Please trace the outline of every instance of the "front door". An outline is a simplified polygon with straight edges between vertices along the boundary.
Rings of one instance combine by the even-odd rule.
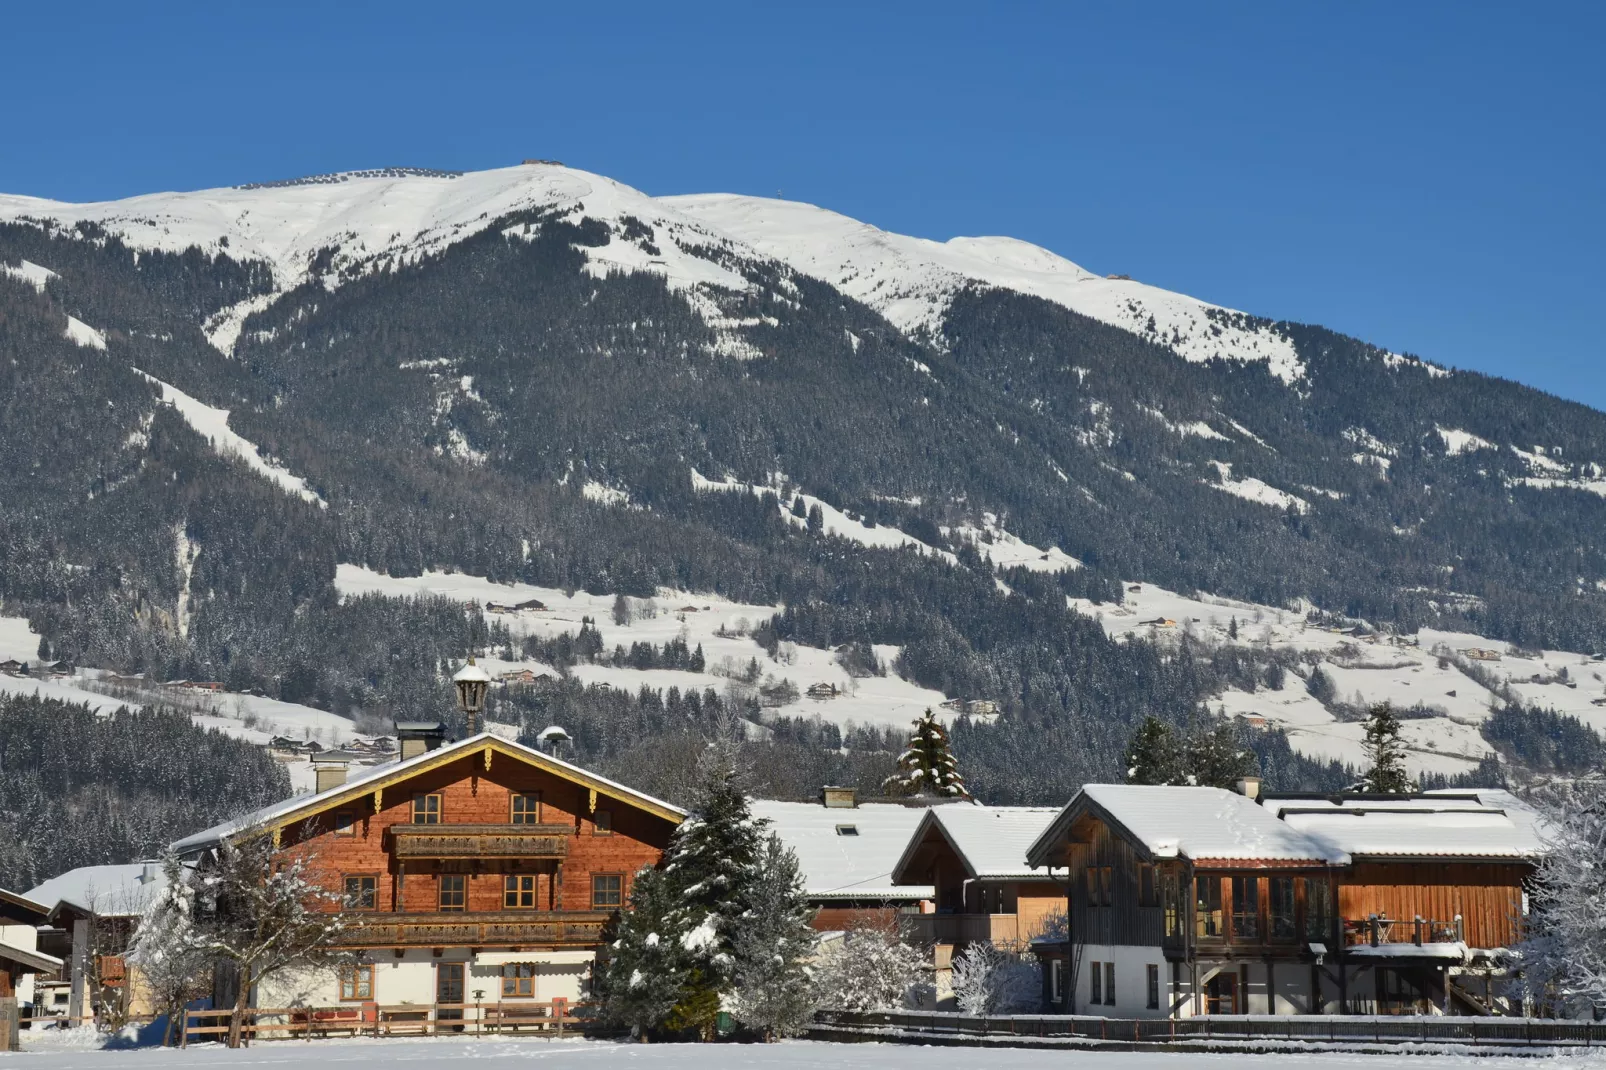
[[[1237,1003],[1237,976],[1223,970],[1210,979],[1206,985],[1206,1006],[1208,1014],[1239,1014]]]
[[[462,963],[442,963],[437,963],[437,983],[436,1000],[437,1004],[463,1004],[465,967]],[[460,1020],[464,1017],[462,1007],[439,1007],[437,1013],[437,1021]],[[453,1029],[461,1030],[462,1026],[457,1024]]]

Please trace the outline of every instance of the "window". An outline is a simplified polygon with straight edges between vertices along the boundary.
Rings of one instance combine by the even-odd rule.
[[[501,993],[504,998],[532,998],[535,994],[535,965],[531,963],[510,963],[503,966]]]
[[[1057,1005],[1061,1003],[1063,999],[1062,991],[1064,961],[1058,958],[1050,960],[1050,999],[1052,1003]]]
[[[850,824],[840,824],[835,826],[835,831],[838,836],[858,836],[859,832],[856,825]]]
[[[611,810],[596,810],[593,815],[594,835],[608,835],[613,831]]]
[[[615,874],[600,874],[592,876],[592,908],[614,908],[622,906],[622,876]]]
[[[1232,887],[1232,935],[1235,940],[1254,940],[1259,938],[1259,880],[1255,877],[1232,877],[1231,881]]]
[[[1153,907],[1159,905],[1156,896],[1156,866],[1143,864],[1139,866],[1139,907]]]
[[[1269,882],[1270,935],[1273,940],[1292,941],[1297,937],[1294,877],[1272,877]]]
[[[1086,882],[1088,903],[1090,907],[1110,906],[1112,902],[1111,896],[1113,879],[1112,867],[1106,866],[1100,867],[1090,866],[1086,871]]]
[[[344,890],[343,905],[345,909],[358,910],[373,910],[377,908],[377,875],[349,875],[344,877]]]
[[[504,904],[505,909],[534,909],[537,904],[537,879],[534,874],[527,875],[507,875],[505,879]]]
[[[511,823],[515,825],[531,825],[540,823],[540,806],[541,798],[538,793],[516,793],[511,796]]]
[[[1160,1006],[1160,967],[1156,964],[1151,963],[1146,966],[1146,1008],[1152,1010],[1158,1010]]]
[[[1305,932],[1307,940],[1321,942],[1330,939],[1333,914],[1331,892],[1331,887],[1325,878],[1308,878],[1304,881],[1305,887]]]
[[[412,824],[438,824],[441,820],[441,795],[437,793],[430,794],[418,794],[413,796]]]
[[[1219,938],[1224,936],[1221,896],[1221,879],[1213,875],[1199,876],[1195,881],[1196,893],[1196,936],[1200,938]]]
[[[1107,961],[1104,965],[1105,983],[1105,1005],[1112,1006],[1116,1005],[1115,980],[1115,964]]]
[[[466,910],[466,877],[461,874],[442,874],[439,879],[439,910],[445,912],[457,912]]]
[[[1169,939],[1180,939],[1183,934],[1183,925],[1181,917],[1182,899],[1179,878],[1173,874],[1167,874],[1163,878],[1164,936]]]
[[[1099,1005],[1104,1003],[1103,990],[1103,974],[1101,962],[1093,961],[1090,968],[1090,1005]]]
[[[1107,907],[1113,904],[1112,894],[1113,874],[1113,867],[1105,866],[1099,868],[1099,877],[1101,896],[1101,905]]]
[[[368,963],[344,964],[339,968],[340,988],[340,999],[344,1001],[373,999],[373,965]]]
[[[356,816],[352,813],[343,811],[335,813],[333,823],[335,836],[356,836]]]

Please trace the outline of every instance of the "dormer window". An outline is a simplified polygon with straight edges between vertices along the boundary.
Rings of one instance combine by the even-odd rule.
[[[858,827],[853,824],[839,824],[835,826],[836,835],[841,836],[851,836],[855,837],[859,835]]]

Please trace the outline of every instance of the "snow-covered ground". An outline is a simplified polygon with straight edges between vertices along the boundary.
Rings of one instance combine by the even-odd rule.
[[[1073,1061],[1078,1070],[1161,1070],[1179,1067],[1228,1070],[1243,1066],[1308,1067],[1312,1070],[1407,1070],[1422,1063],[1424,1055],[1406,1051],[1373,1055],[1338,1053],[1279,1054],[1134,1052],[1032,1050],[995,1046],[985,1048],[865,1043],[838,1044],[798,1041],[772,1045],[704,1044],[626,1044],[579,1040],[550,1041],[536,1038],[466,1038],[448,1037],[265,1042],[234,1052],[213,1043],[182,1049],[93,1050],[66,1046],[69,1039],[23,1033],[25,1052],[11,1057],[18,1067],[60,1070],[185,1066],[194,1068],[264,1066],[339,1066],[359,1070],[398,1063],[434,1067],[472,1067],[499,1060],[533,1061],[543,1066],[612,1070],[616,1067],[661,1068],[665,1070],[744,1070],[749,1067],[774,1067],[789,1070],[975,1070],[979,1067],[997,1067],[1001,1070],[1060,1070]],[[1606,1059],[1592,1053],[1546,1058],[1543,1065],[1563,1070],[1595,1070],[1606,1065]],[[1489,1055],[1429,1055],[1432,1067],[1454,1070],[1488,1064]]]
[[[24,618],[0,616],[0,661],[15,660],[22,662],[31,662],[37,659],[40,635],[32,631],[28,621]]]
[[[468,602],[514,605],[536,599],[546,607],[493,615],[491,619],[504,623],[515,637],[530,635],[551,637],[578,632],[585,618],[592,620],[607,650],[643,641],[659,646],[678,637],[704,651],[705,671],[642,670],[596,665],[576,665],[574,675],[580,680],[634,691],[640,687],[727,690],[755,657],[760,664],[761,680],[792,680],[802,697],[769,712],[778,716],[815,717],[840,725],[906,727],[928,707],[948,719],[954,716],[941,708],[945,695],[901,679],[889,668],[899,648],[877,647],[878,659],[888,668],[887,675],[854,679],[838,664],[832,651],[790,644],[781,647],[779,660],[774,660],[749,636],[752,630],[779,611],[779,607],[737,603],[711,595],[663,589],[652,600],[632,600],[632,619],[623,625],[613,622],[614,597],[518,584],[498,584],[482,577],[429,571],[418,577],[392,577],[345,563],[337,568],[336,585],[343,597],[373,592],[391,597],[443,596]],[[494,674],[520,667],[550,673],[552,668],[534,661],[487,659],[484,665]],[[840,694],[833,698],[812,699],[805,693],[814,684],[834,685]]]

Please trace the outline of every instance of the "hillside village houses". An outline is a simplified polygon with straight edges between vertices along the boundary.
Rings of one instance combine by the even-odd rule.
[[[952,1004],[945,976],[954,958],[974,943],[1033,953],[1043,962],[1045,1010],[1136,1018],[1253,1013],[1511,1013],[1500,950],[1520,940],[1527,881],[1543,848],[1539,818],[1507,793],[1491,791],[1390,795],[1263,794],[1252,777],[1237,789],[1086,784],[1063,808],[984,806],[953,799],[860,800],[852,789],[827,787],[812,801],[754,801],[752,809],[797,855],[822,945],[852,926],[882,926],[927,949],[940,1006]],[[266,837],[288,856],[302,857],[348,922],[337,938],[350,957],[338,968],[270,978],[255,995],[255,1006],[324,1006],[367,1022],[381,1005],[527,1001],[560,1005],[584,1002],[606,925],[628,902],[636,873],[659,862],[685,810],[536,749],[485,731],[449,743],[438,723],[397,723],[398,757],[369,766],[323,762],[316,789],[174,842],[173,851],[202,868],[223,845]],[[38,985],[40,1013],[88,1013],[108,998],[130,1011],[140,985],[119,960],[140,912],[162,885],[161,867],[147,864],[76,869],[9,900],[8,928],[0,933],[0,968],[27,1003]],[[457,682],[482,698],[490,676],[472,665]],[[92,943],[88,923],[122,919],[109,944]]]

